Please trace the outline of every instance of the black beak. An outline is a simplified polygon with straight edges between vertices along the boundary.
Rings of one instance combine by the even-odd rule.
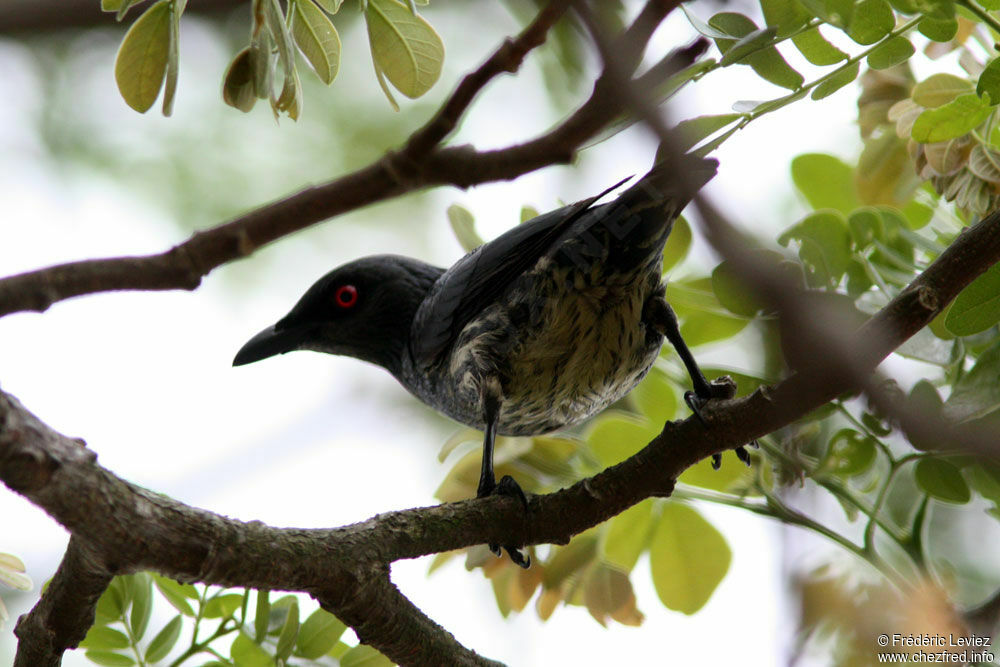
[[[262,331],[249,340],[238,352],[233,361],[233,366],[239,366],[255,362],[266,358],[298,349],[300,344],[307,340],[312,328],[294,326],[280,329],[274,325]]]

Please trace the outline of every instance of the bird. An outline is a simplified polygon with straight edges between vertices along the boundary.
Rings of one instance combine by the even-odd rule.
[[[701,420],[700,408],[711,399],[730,397],[704,376],[680,334],[676,316],[666,300],[662,272],[662,252],[674,222],[693,195],[715,175],[718,161],[687,154],[659,164],[607,204],[597,202],[629,178],[594,196],[538,216],[477,247],[446,270],[410,257],[383,254],[365,257],[340,266],[318,279],[285,316],[250,339],[237,353],[232,363],[236,367],[299,349],[349,356],[384,367],[413,395],[442,414],[484,432],[478,498],[498,494],[516,498],[528,509],[527,498],[511,475],[495,481],[493,454],[496,435],[528,436],[546,433],[579,423],[628,394],[646,374],[658,356],[664,337],[671,342],[692,379],[693,389],[684,395],[694,414]],[[503,545],[513,561],[525,568],[531,561],[517,547]],[[738,457],[749,465],[747,451],[738,448]],[[500,556],[499,545],[490,544],[491,551]]]

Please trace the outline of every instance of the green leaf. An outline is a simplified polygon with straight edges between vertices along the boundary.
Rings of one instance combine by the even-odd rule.
[[[915,53],[915,49],[909,40],[901,36],[895,36],[880,43],[866,58],[869,67],[876,70],[887,69],[906,61]]]
[[[99,598],[96,607],[96,622],[106,624],[123,618],[124,612],[127,605],[124,592],[119,584],[117,577],[109,586]]]
[[[787,247],[790,241],[794,239],[800,242],[799,256],[807,270],[807,278],[812,286],[835,286],[843,276],[847,269],[851,258],[851,237],[845,220],[839,214],[828,211],[822,211],[810,215],[794,226],[782,233],[777,242]]]
[[[955,18],[945,19],[926,17],[918,23],[918,31],[929,39],[939,42],[949,42],[956,36],[958,29],[958,23]]]
[[[645,377],[630,394],[630,398],[635,404],[640,412],[648,419],[651,424],[662,424],[673,417],[676,412],[677,400],[673,388],[662,371],[654,366]]]
[[[130,596],[132,601],[130,613],[129,622],[134,637],[137,641],[143,637],[148,626],[153,607],[152,584],[150,576],[145,573],[137,573],[129,577]]]
[[[920,229],[928,224],[933,217],[934,213],[934,209],[930,206],[920,203],[915,200],[911,200],[903,209],[903,213],[907,222],[908,229],[913,230]]]
[[[587,442],[596,456],[602,467],[608,467],[628,458],[640,450],[660,433],[662,426],[657,427],[644,420],[623,413],[605,412],[593,421],[586,438]]]
[[[204,606],[202,616],[205,618],[226,618],[231,616],[242,606],[242,595],[238,594],[220,594],[208,600]]]
[[[343,0],[316,0],[317,4],[328,13],[332,15],[338,12],[342,4]]]
[[[732,263],[727,260],[716,266],[711,275],[713,292],[721,305],[735,314],[750,318],[755,317],[761,308],[752,291],[748,287],[745,280],[732,267]]]
[[[729,492],[738,487],[745,487],[747,482],[752,480],[752,470],[742,465],[724,465],[718,471],[712,467],[710,459],[705,459],[686,469],[677,479],[680,483],[721,492]]]
[[[120,631],[103,625],[94,625],[87,633],[86,637],[80,642],[79,647],[86,649],[95,649],[108,650],[129,648],[131,643],[127,635]]]
[[[311,0],[299,0],[295,4],[295,11],[292,28],[292,34],[297,45],[321,80],[328,85],[336,78],[339,69],[341,54],[341,41],[334,25],[322,10],[317,7]]]
[[[949,311],[945,323],[948,330],[958,336],[966,336],[984,331],[1000,322],[1000,265],[994,265],[977,278],[959,293]]]
[[[937,73],[914,85],[911,94],[912,100],[918,105],[929,108],[935,108],[945,105],[960,96],[972,92],[972,85],[969,80],[954,75],[943,73]]]
[[[981,97],[988,96],[991,104],[995,105],[1000,102],[1000,56],[990,61],[980,75],[976,88],[976,93]]]
[[[875,461],[876,453],[876,443],[872,438],[849,428],[844,428],[837,432],[830,441],[823,463],[822,468],[836,475],[847,477],[858,475],[868,470]]]
[[[703,607],[726,574],[731,561],[731,551],[723,536],[693,508],[675,502],[666,503],[654,530],[650,547],[650,562],[653,581],[657,594],[666,607],[689,615],[693,614]]]
[[[937,499],[950,503],[961,504],[967,503],[971,497],[970,490],[959,469],[952,464],[942,459],[934,458],[923,458],[916,464],[915,478],[918,485],[923,491]]]
[[[131,667],[136,664],[135,660],[130,656],[110,651],[98,650],[88,650],[85,654],[86,658],[91,662],[106,667]]]
[[[777,49],[772,46],[747,57],[746,61],[759,76],[773,84],[791,90],[798,90],[804,82],[804,77],[789,65]]]
[[[981,354],[972,369],[961,377],[953,386],[951,394],[945,404],[945,413],[948,419],[958,421],[976,419],[987,415],[1000,407],[1000,384],[997,380],[1000,375],[1000,343],[994,343]]]
[[[369,645],[362,644],[352,648],[343,655],[340,659],[340,667],[393,667],[394,663]]]
[[[230,651],[230,656],[235,664],[241,667],[274,667],[274,658],[258,645],[247,635],[241,630],[232,644]]]
[[[153,582],[159,591],[175,609],[183,615],[190,617],[194,617],[194,612],[187,598],[193,599],[197,599],[197,592],[195,588],[189,584],[182,584],[166,577],[161,576],[157,574],[152,575]]]
[[[692,233],[689,224],[682,215],[675,220],[672,230],[669,235],[663,251],[663,257],[662,272],[666,273],[685,258],[690,248],[692,240]]]
[[[854,0],[822,0],[826,10],[826,18],[832,24],[843,29],[848,29],[853,20],[855,7]]]
[[[810,96],[814,100],[819,100],[829,96],[853,82],[858,76],[860,69],[860,63],[856,61],[840,68],[828,78],[814,88]]]
[[[447,215],[454,234],[459,243],[467,253],[484,243],[484,241],[479,235],[475,227],[475,221],[471,212],[463,206],[456,204],[452,204],[447,210]]]
[[[438,34],[422,17],[413,13],[403,4],[394,0],[368,0],[366,18],[373,60],[377,71],[385,76],[400,93],[411,98],[420,97],[430,89],[439,78],[444,56],[444,47]]]
[[[558,547],[546,563],[543,572],[543,584],[546,589],[554,589],[561,585],[566,579],[592,562],[598,554],[598,539],[592,532],[587,532],[574,537],[567,545]]]
[[[176,643],[180,635],[182,628],[182,615],[177,615],[162,628],[153,639],[146,650],[145,657],[146,662],[152,664],[157,663],[166,658]]]
[[[677,145],[677,150],[685,152],[716,132],[742,118],[742,114],[707,115],[685,120],[677,124],[676,129],[679,134],[680,140]]]
[[[159,95],[166,71],[169,54],[171,13],[169,0],[160,0],[145,11],[135,22],[126,34],[118,51],[115,66],[115,77],[120,92],[126,103],[136,111],[143,113],[151,107]]]
[[[919,0],[918,5],[921,13],[928,17],[937,20],[955,19],[955,5],[954,0]]]
[[[680,332],[690,347],[733,337],[749,324],[749,319],[730,315],[718,302],[712,289],[711,277],[691,280],[672,281],[667,284],[667,299],[681,320]],[[671,346],[664,346],[661,356],[668,358],[674,354]]]
[[[760,4],[766,25],[774,28],[778,37],[784,39],[804,26],[810,20],[810,15],[797,0],[760,0]]]
[[[773,42],[775,37],[775,31],[769,28],[761,29],[755,28],[735,40],[718,40],[725,44],[724,56],[719,60],[719,65],[724,67],[735,63],[745,58],[752,53],[760,51]],[[724,48],[720,44],[720,49]]]
[[[793,181],[813,209],[831,208],[847,215],[861,205],[856,192],[852,169],[840,159],[826,154],[810,153],[797,156],[792,160],[791,169]]]
[[[707,311],[695,310],[686,315],[680,329],[682,336],[691,347],[728,339],[736,335],[748,325],[749,319],[725,315]],[[673,353],[668,351],[668,355]]]
[[[301,624],[296,642],[297,654],[309,660],[315,660],[328,653],[336,644],[346,629],[346,625],[333,615],[322,609],[317,609]]]
[[[985,498],[995,503],[1000,503],[1000,469],[995,464],[980,462],[969,467],[964,470],[969,485],[981,495]]]
[[[886,0],[862,0],[856,7],[847,35],[856,42],[863,45],[868,45],[876,43],[888,34],[895,27],[895,18],[892,8]]]
[[[856,248],[860,250],[866,248],[877,239],[882,239],[884,234],[882,218],[876,208],[864,207],[851,212],[848,218],[848,226]]]
[[[653,524],[652,519],[653,499],[646,499],[623,512],[609,521],[609,526],[604,538],[602,560],[628,573],[633,569],[638,559],[648,546]]]
[[[871,288],[873,283],[864,266],[856,257],[852,257],[846,273],[847,277],[846,289],[849,296],[856,298]]]
[[[734,37],[730,33],[714,27],[703,21],[689,11],[687,5],[681,4],[680,6],[682,10],[689,22],[696,31],[702,35],[713,40],[718,39],[724,39]]]
[[[849,56],[825,39],[817,26],[792,37],[792,42],[805,58],[809,62],[814,65],[821,66],[833,65],[843,60],[847,60]]]
[[[116,12],[115,20],[121,22],[131,8],[146,1],[147,0],[102,0],[102,11],[112,11]]]
[[[709,25],[735,38],[715,38],[716,44],[724,55],[719,64],[724,66],[738,62],[749,65],[759,76],[776,85],[792,90],[798,89],[804,81],[803,77],[789,65],[774,46],[767,46],[774,41],[774,29],[758,29],[755,23],[744,15],[731,12],[722,12],[709,19]]]
[[[299,608],[297,600],[290,605],[278,638],[276,650],[276,657],[282,660],[286,660],[290,657],[295,646],[300,626],[299,615]]]

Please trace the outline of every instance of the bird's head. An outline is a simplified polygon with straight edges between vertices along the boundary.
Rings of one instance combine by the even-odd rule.
[[[391,255],[381,255],[360,259],[342,266],[325,275],[309,288],[287,315],[249,340],[234,357],[233,366],[239,366],[295,350],[312,350],[331,354],[346,355],[381,365],[397,375],[414,314],[434,282],[444,270],[409,258]]]

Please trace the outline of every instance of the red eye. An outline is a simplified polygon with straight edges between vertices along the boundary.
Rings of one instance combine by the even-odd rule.
[[[358,290],[352,285],[342,285],[337,288],[334,296],[337,306],[344,308],[351,308],[356,304],[358,297]]]

